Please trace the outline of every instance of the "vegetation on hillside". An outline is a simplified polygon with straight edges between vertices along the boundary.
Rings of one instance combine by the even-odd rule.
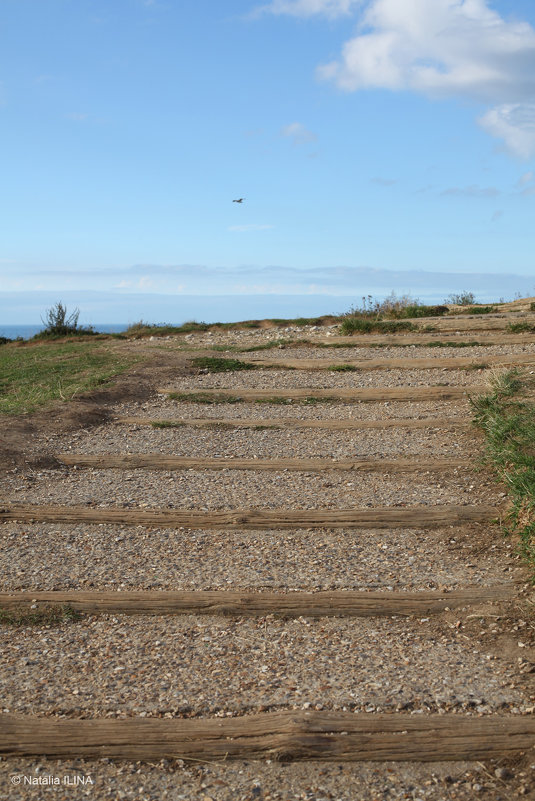
[[[532,393],[535,386],[535,381],[529,376],[515,368],[497,372],[492,376],[489,393],[471,400],[474,413],[474,423],[484,432],[486,440],[486,460],[491,465],[499,479],[505,483],[512,501],[508,516],[506,531],[519,537],[523,554],[535,570],[535,404]]]

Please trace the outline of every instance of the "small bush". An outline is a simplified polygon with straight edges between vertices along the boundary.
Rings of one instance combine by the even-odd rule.
[[[466,311],[470,314],[486,314],[495,313],[498,309],[494,306],[475,306],[467,309]]]
[[[93,335],[96,333],[92,327],[83,327],[79,326],[78,321],[80,312],[77,308],[68,316],[67,307],[62,304],[62,302],[58,302],[52,307],[47,310],[44,318],[41,318],[45,328],[33,337],[33,339],[50,338],[78,335]]]
[[[462,293],[452,293],[445,299],[445,303],[464,306],[468,306],[472,305],[476,302],[475,296],[472,292],[464,291],[460,292]]]

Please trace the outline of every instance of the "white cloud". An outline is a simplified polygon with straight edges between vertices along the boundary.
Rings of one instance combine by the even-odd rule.
[[[331,18],[342,16],[349,14],[354,7],[361,4],[363,0],[273,0],[268,4],[262,6],[257,9],[257,13],[271,13],[277,15],[287,15],[299,17],[310,17],[317,14],[321,14]]]
[[[493,106],[477,121],[488,133],[504,140],[507,150],[526,159],[535,153],[535,30],[528,22],[506,20],[489,7],[488,0],[368,0],[360,18],[356,35],[344,44],[340,58],[320,67],[317,72],[320,78],[334,82],[340,88],[347,91],[375,88],[397,91],[408,90],[434,97],[460,97]],[[348,3],[346,11],[355,4]]]
[[[260,231],[272,229],[275,227],[269,224],[244,224],[242,225],[233,225],[228,228],[229,231],[237,232]]]
[[[526,103],[522,104],[505,104],[491,109],[479,118],[478,122],[489,134],[504,141],[508,150],[521,158],[528,159],[535,154],[535,103]]]
[[[286,137],[291,139],[294,145],[299,145],[309,143],[317,140],[317,136],[312,132],[308,130],[305,126],[298,122],[294,122],[283,127],[280,132],[283,137]]]

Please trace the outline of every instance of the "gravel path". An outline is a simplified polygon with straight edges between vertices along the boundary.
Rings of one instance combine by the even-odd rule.
[[[354,474],[330,469],[329,473],[285,471],[234,471],[230,467],[224,471],[188,470],[184,471],[144,470],[73,469],[68,472],[44,471],[31,480],[21,482],[16,476],[4,482],[4,500],[31,503],[76,505],[168,507],[204,510],[261,508],[266,509],[339,509],[396,505],[489,504],[495,500],[495,482],[484,474],[475,475],[462,470],[436,474],[432,473],[411,474],[409,483],[405,474],[384,475],[375,472]],[[425,456],[432,455],[432,449]]]
[[[103,615],[49,630],[4,631],[0,636],[4,671],[2,704],[11,712],[36,715],[53,714],[126,717],[130,715],[193,712],[210,716],[221,710],[234,713],[255,712],[284,707],[299,708],[399,710],[409,703],[414,707],[450,710],[478,699],[476,711],[481,713],[499,709],[503,704],[522,705],[522,694],[510,687],[515,675],[511,667],[496,665],[492,656],[473,648],[467,650],[460,632],[446,624],[440,636],[426,626],[428,619],[416,622],[417,634],[401,619],[305,619],[284,621],[271,618],[233,620],[190,616],[164,618],[140,616],[128,620]]]
[[[249,429],[227,430],[199,429],[187,426],[176,428],[153,428],[146,426],[127,425],[114,428],[101,427],[81,436],[58,440],[56,444],[58,450],[80,454],[121,453],[159,453],[177,456],[214,457],[218,456],[252,458],[297,458],[330,457],[334,459],[383,456],[392,458],[425,453],[442,456],[461,457],[473,448],[474,434],[470,431],[435,431],[428,429],[382,429],[342,431],[316,430],[312,436],[310,430],[253,430]]]
[[[470,405],[468,399],[453,403],[443,402],[358,402],[349,404],[333,403],[323,403],[315,405],[293,404],[221,403],[201,403],[169,401],[166,396],[159,395],[150,403],[138,404],[121,404],[117,406],[117,416],[148,416],[152,419],[164,419],[213,418],[256,419],[261,423],[263,419],[319,419],[323,420],[336,419],[366,420],[399,419],[429,419],[431,423],[434,418],[455,418],[461,420],[470,420]]]
[[[368,373],[360,370],[349,372],[275,369],[260,369],[230,372],[201,374],[194,376],[181,377],[179,383],[161,388],[170,391],[202,390],[210,388],[241,389],[289,389],[306,387],[312,389],[327,388],[390,387],[443,385],[448,386],[480,386],[485,380],[485,375],[488,371],[483,369],[455,370],[446,368],[435,370],[394,369],[372,371]]]
[[[16,713],[74,717],[131,716],[232,715],[279,708],[406,712],[410,714],[453,711],[461,715],[532,714],[535,682],[529,670],[535,656],[531,625],[517,619],[528,614],[521,600],[514,611],[497,606],[443,613],[434,618],[306,619],[192,617],[88,617],[56,627],[0,628],[2,708]],[[210,418],[375,420],[430,418],[430,428],[353,431],[161,428],[110,423],[65,437],[44,435],[38,443],[45,453],[159,453],[230,458],[226,471],[188,471],[57,469],[12,471],[4,482],[1,499],[21,502],[200,509],[260,508],[317,509],[403,505],[503,504],[503,491],[487,473],[464,468],[446,473],[380,474],[260,472],[231,470],[231,457],[349,457],[442,456],[477,457],[481,442],[471,430],[434,430],[432,418],[470,419],[470,403],[383,403],[296,405],[174,403],[156,395],[151,403],[117,403],[113,414],[157,419]],[[477,525],[431,530],[181,531],[100,524],[9,524],[0,526],[2,590],[118,589],[371,590],[447,590],[527,581],[513,542],[503,541],[498,527]],[[216,801],[371,800],[488,798],[495,801],[528,794],[535,786],[535,770],[528,761],[510,768],[509,763],[437,765],[243,763],[195,765],[174,761],[149,764],[122,762],[18,759],[0,762],[0,788],[9,786],[9,775],[91,775],[96,783],[89,788],[12,787],[11,799],[155,799]],[[176,377],[177,389],[266,387],[421,386],[438,383],[468,386],[484,383],[486,370],[401,370],[341,373],[271,370]],[[410,355],[462,356],[535,352],[535,344],[464,349],[284,349],[280,354],[333,359]],[[189,338],[188,344],[264,342],[278,335],[271,331]],[[326,330],[298,331],[277,332],[282,336],[325,336]],[[145,342],[140,347],[176,348],[176,340]]]
[[[502,584],[522,571],[512,543],[504,543],[498,533],[483,553],[473,554],[482,531],[476,527],[452,534],[450,528],[430,531],[404,529],[403,534],[385,531],[315,531],[301,530],[287,532],[281,540],[280,532],[268,531],[240,532],[150,529],[108,525],[9,524],[2,526],[0,550],[3,566],[2,590],[134,589],[189,590],[226,589],[318,590],[337,589],[362,590],[402,590],[453,589],[476,585]],[[437,546],[441,544],[441,559],[437,562]]]

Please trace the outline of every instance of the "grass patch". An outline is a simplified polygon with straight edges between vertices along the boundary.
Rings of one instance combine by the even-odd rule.
[[[533,389],[534,381],[515,368],[493,375],[489,394],[471,399],[474,416],[473,422],[484,432],[486,440],[486,460],[493,468],[498,478],[507,485],[512,502],[508,516],[505,532],[519,537],[523,555],[535,571],[535,403],[526,396],[527,391]]]
[[[194,393],[190,393],[170,392],[167,397],[171,400],[185,402],[206,404],[227,403],[234,403],[243,402],[243,398],[225,394],[212,394],[200,392]]]
[[[475,363],[462,368],[460,368],[466,371],[473,371],[478,370],[489,369],[490,365],[486,363]]]
[[[124,357],[111,349],[91,341],[81,342],[56,342],[30,343],[23,345],[6,345],[0,352],[0,413],[13,415],[29,412],[58,400],[66,401],[101,384],[131,367],[138,359],[132,356]]]
[[[210,372],[225,372],[256,369],[258,365],[246,362],[236,359],[212,357],[205,356],[207,357],[198,357],[189,361],[193,366],[202,369],[206,369]]]
[[[347,364],[341,364],[337,365],[332,365],[327,368],[329,371],[340,372],[351,372],[356,371],[359,369],[353,365]]]
[[[403,331],[415,331],[419,328],[409,321],[394,321],[372,320],[364,318],[351,316],[344,319],[340,328],[341,335],[351,335],[357,333],[397,333]]]
[[[535,332],[535,325],[531,324],[527,322],[519,322],[517,323],[508,323],[506,331],[513,333],[530,333]]]
[[[159,421],[151,421],[151,426],[158,429],[171,428],[177,428],[182,427],[186,425],[186,423],[182,421],[177,421],[161,420]]]
[[[485,315],[483,314],[488,314],[497,312],[497,308],[494,306],[473,306],[475,307],[470,307],[466,309],[466,313],[473,315],[480,314]]]
[[[67,605],[46,605],[33,610],[24,609],[13,611],[0,609],[0,624],[16,627],[39,626],[56,626],[68,622],[76,622],[81,618],[81,614]]]

